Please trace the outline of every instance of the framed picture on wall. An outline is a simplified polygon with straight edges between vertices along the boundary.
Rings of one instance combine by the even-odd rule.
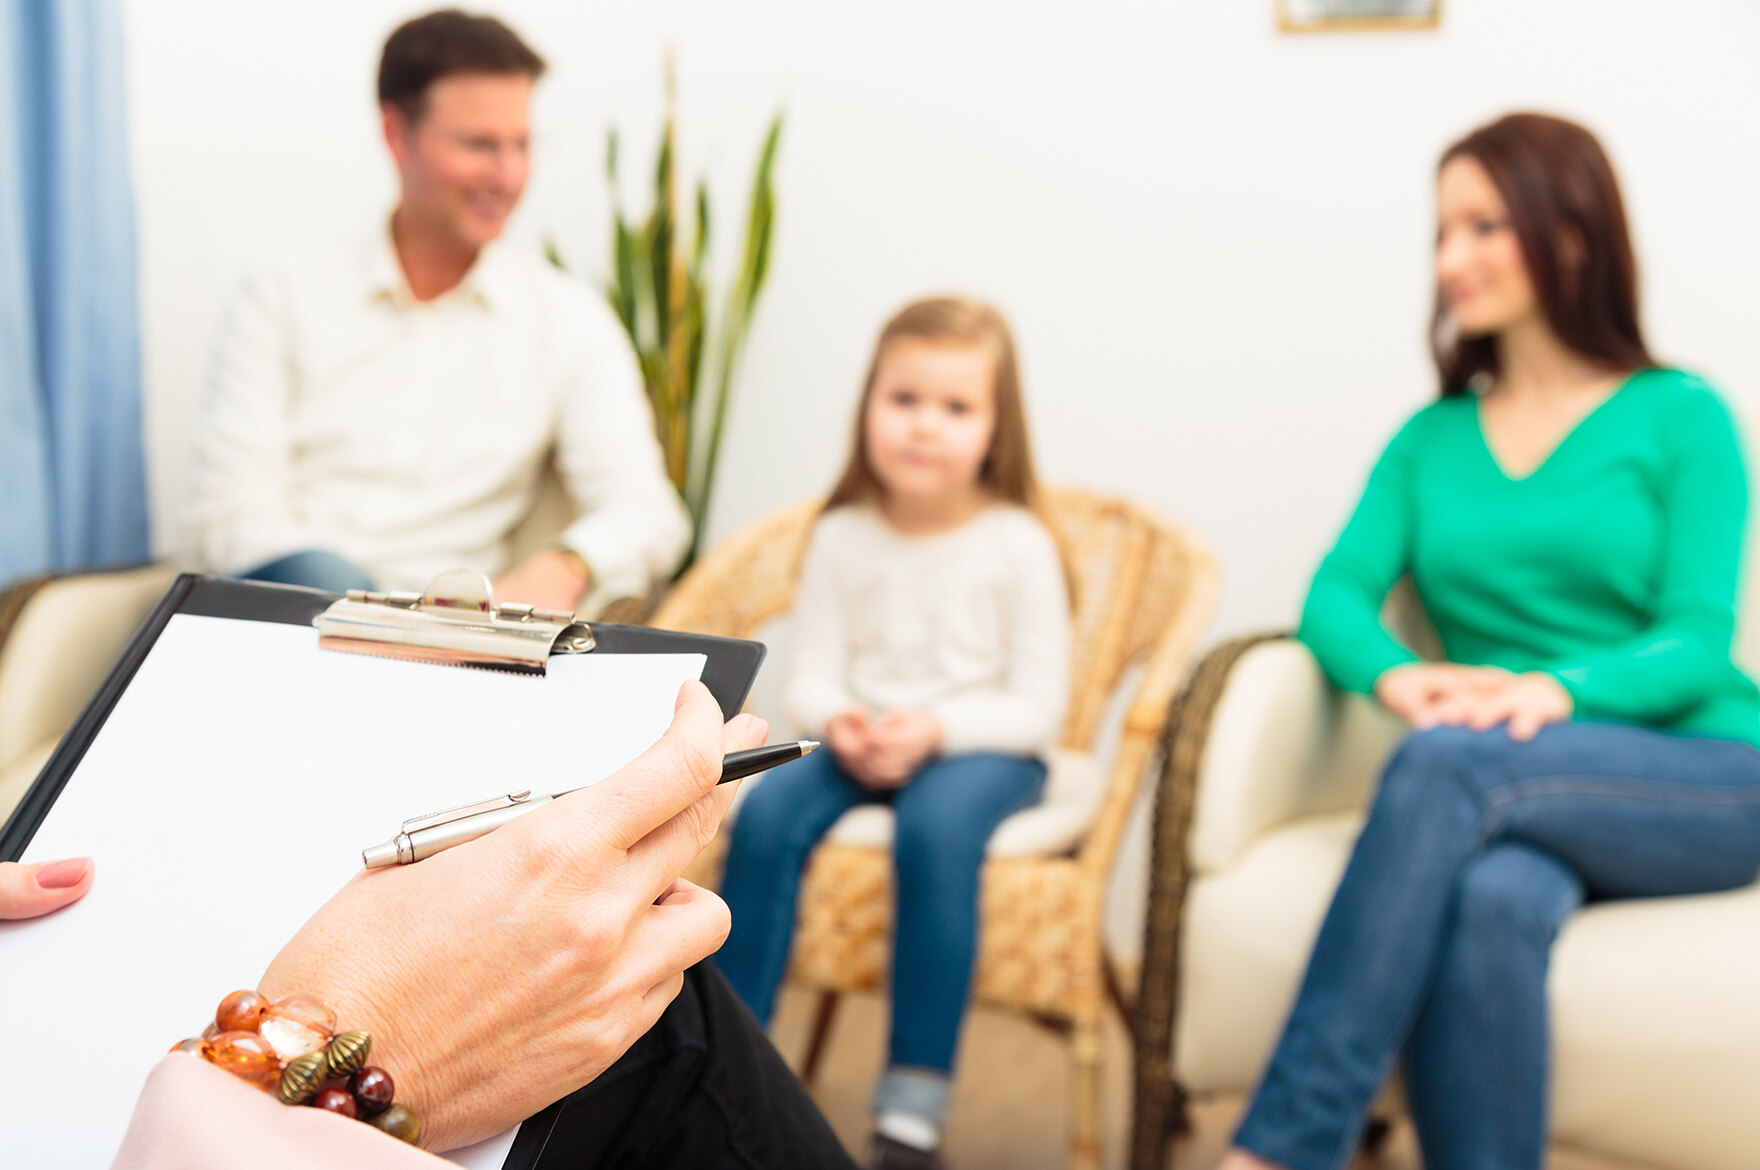
[[[1442,0],[1276,0],[1278,26],[1288,32],[1371,30],[1376,29],[1410,30],[1436,28],[1440,24]]]

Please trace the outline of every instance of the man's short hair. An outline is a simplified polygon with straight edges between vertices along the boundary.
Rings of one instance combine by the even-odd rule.
[[[545,72],[546,62],[506,25],[494,17],[470,14],[456,8],[437,11],[409,20],[392,32],[384,45],[378,76],[378,101],[395,104],[414,123],[424,111],[428,89],[437,79],[454,74],[524,75],[535,80]]]

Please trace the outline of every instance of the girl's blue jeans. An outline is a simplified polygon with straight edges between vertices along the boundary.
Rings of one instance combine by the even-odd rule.
[[[1549,948],[1564,920],[1586,900],[1704,893],[1744,886],[1760,872],[1760,751],[1745,742],[1682,736],[1629,725],[1576,723],[1550,725],[1528,744],[1513,742],[1502,727],[1483,732],[1446,727],[1411,734],[1393,757],[1322,926],[1295,1005],[1236,1139],[1237,1145],[1292,1170],[1334,1170],[1347,1164],[1373,1098],[1397,1059],[1403,1057],[1407,1094],[1427,1170],[1539,1170],[1546,1150],[1549,1043],[1546,986]]]
[[[890,1053],[892,1065],[950,1072],[972,974],[977,934],[979,874],[989,836],[1003,818],[1040,799],[1046,766],[1038,759],[983,753],[938,757],[897,792],[871,792],[840,769],[827,749],[770,772],[749,794],[732,827],[722,894],[732,913],[732,933],[713,961],[761,1023],[767,1023],[786,967],[802,870],[813,846],[845,811],[867,802],[890,803],[895,815],[895,902]]]

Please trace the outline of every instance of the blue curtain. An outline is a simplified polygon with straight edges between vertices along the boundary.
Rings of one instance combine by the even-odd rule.
[[[10,0],[0,7],[0,273],[0,586],[32,573],[144,561],[149,548],[142,434],[134,220],[126,133],[120,0]]]

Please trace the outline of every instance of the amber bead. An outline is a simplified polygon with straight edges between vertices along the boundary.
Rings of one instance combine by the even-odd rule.
[[[281,1071],[277,1085],[277,1095],[285,1103],[290,1105],[301,1104],[313,1098],[324,1087],[326,1063],[323,1052],[319,1051],[304,1054],[288,1062]]]
[[[361,1116],[368,1117],[380,1113],[393,1103],[395,1093],[392,1078],[384,1069],[373,1066],[361,1068],[349,1079],[348,1088],[358,1102]]]
[[[335,1034],[336,1014],[329,1006],[314,997],[301,994],[291,994],[272,1001],[265,1009],[265,1016],[293,1019],[315,1029]]]
[[[213,1040],[224,1031],[216,1023],[210,1022],[201,1033],[200,1038],[205,1041]]]
[[[338,1034],[326,1048],[327,1075],[332,1078],[348,1077],[366,1065],[371,1048],[371,1036],[363,1030],[352,1030]]]
[[[256,1031],[268,1001],[254,990],[238,990],[230,994],[222,1000],[215,1014],[215,1023],[221,1031]]]
[[[281,1063],[273,1047],[263,1038],[255,1033],[229,1030],[203,1043],[202,1056],[215,1066],[264,1088],[275,1086],[281,1074]]]
[[[183,1052],[199,1056],[203,1055],[204,1040],[200,1038],[190,1038],[179,1042],[170,1048],[167,1052]]]
[[[311,1103],[313,1107],[341,1114],[350,1118],[357,1118],[357,1108],[355,1100],[347,1091],[337,1088],[326,1088],[317,1094]]]
[[[367,1119],[367,1123],[401,1140],[413,1145],[419,1141],[421,1126],[415,1114],[406,1106],[399,1103],[394,1103],[382,1112]]]
[[[257,1031],[271,1043],[284,1062],[326,1046],[335,1033],[336,1021],[334,1011],[312,997],[295,994],[273,1001],[264,1009]]]

